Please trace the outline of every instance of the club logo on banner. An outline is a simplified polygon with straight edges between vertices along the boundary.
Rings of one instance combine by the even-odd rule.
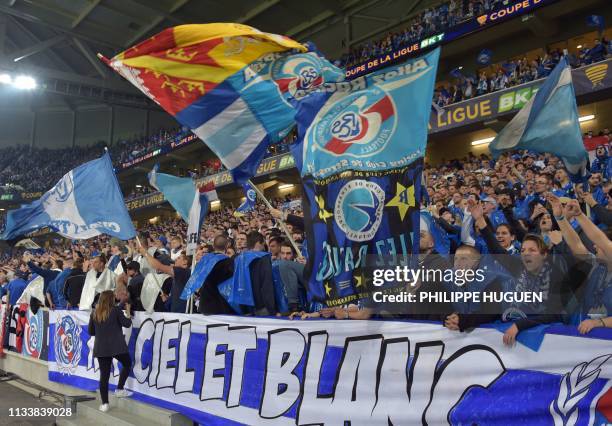
[[[355,241],[364,241],[371,240],[377,231],[382,219],[385,196],[385,192],[378,184],[364,180],[353,180],[346,183],[340,190],[336,200],[334,212],[336,219],[338,225],[350,240]]]
[[[256,201],[256,193],[254,189],[248,189],[246,193],[246,197],[247,197],[249,201],[254,202]]]
[[[64,374],[73,374],[81,358],[81,349],[82,345],[81,338],[81,329],[76,319],[69,315],[61,317],[59,323],[56,323],[54,345],[54,351],[58,370]]]
[[[292,149],[303,181],[305,225],[308,242],[309,260],[307,267],[309,296],[330,306],[337,306],[368,298],[366,281],[362,276],[368,254],[379,256],[379,260],[387,256],[406,256],[418,250],[419,202],[421,186],[422,157],[425,148],[433,88],[439,53],[437,49],[421,57],[347,82],[332,84],[326,83],[322,89],[298,102],[297,117],[299,141]]]
[[[331,71],[327,61],[323,61],[319,56],[313,53],[306,53],[292,55],[274,62],[271,68],[271,74],[272,78],[278,85],[282,93],[287,97],[299,99],[306,95],[309,90],[322,84],[324,80],[323,73]],[[339,78],[340,74],[333,79],[336,80]]]
[[[24,332],[23,353],[37,359],[40,358],[43,349],[44,335],[46,331],[43,318],[43,310],[39,309],[35,316],[29,308],[27,311],[27,321],[24,328]]]
[[[331,105],[328,112],[321,116],[309,135],[309,142],[319,147],[325,152],[335,156],[346,155],[357,158],[369,158],[381,152],[385,147],[390,138],[394,133],[396,121],[395,109],[391,97],[383,90],[376,87],[371,88],[346,97]]]

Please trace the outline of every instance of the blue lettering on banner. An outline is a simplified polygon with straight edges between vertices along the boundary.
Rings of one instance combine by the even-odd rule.
[[[363,334],[363,324],[320,321],[293,322],[268,319],[191,316],[169,313],[148,315],[136,313],[133,328],[125,331],[134,365],[127,387],[135,392],[135,398],[183,413],[203,424],[227,424],[233,421],[248,424],[342,424],[346,422],[377,425],[396,424],[487,424],[492,422],[534,424],[568,424],[590,424],[610,413],[596,404],[610,389],[612,374],[609,340],[612,335],[580,339],[581,343],[576,347],[576,336],[545,339],[538,353],[518,357],[503,348],[501,334],[478,328],[462,339],[437,325],[414,322],[374,322],[381,334]],[[66,346],[66,339],[56,340],[57,330],[65,330],[67,322],[76,321],[81,330],[71,335],[82,343],[77,366],[73,369],[64,368],[71,360],[53,357],[57,350],[49,350],[49,379],[88,390],[97,389],[97,365],[91,354],[94,339],[87,335],[88,312],[55,311],[50,314],[50,346]],[[574,333],[565,327],[558,327],[557,334]],[[110,383],[117,383],[117,365]],[[572,339],[571,346],[565,346],[566,339]],[[569,403],[565,396],[575,394]],[[553,355],[556,360],[553,366],[549,361]]]

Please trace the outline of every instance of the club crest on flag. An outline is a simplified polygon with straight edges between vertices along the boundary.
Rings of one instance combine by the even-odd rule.
[[[391,98],[383,89],[373,87],[368,90],[343,97],[322,114],[307,137],[316,146],[324,152],[333,156],[345,155],[355,158],[367,159],[383,151],[389,140],[394,133],[396,122],[395,108]]]
[[[77,367],[81,358],[81,349],[82,345],[80,337],[81,329],[77,322],[71,315],[66,315],[57,323],[56,328],[54,346],[56,361],[59,371],[65,374],[73,374]]]
[[[364,180],[353,180],[346,183],[340,190],[336,200],[334,212],[338,226],[346,234],[347,238],[353,241],[364,241],[371,240],[376,233],[381,222],[385,198],[385,192],[380,186],[375,183]]]
[[[43,334],[45,331],[42,322],[42,310],[38,311],[37,315],[32,314],[29,310],[27,314],[28,320],[24,332],[24,352],[29,355],[35,358],[38,358],[43,348]]]
[[[299,99],[310,93],[308,91],[320,85],[326,80],[330,80],[330,78],[324,79],[324,74],[335,71],[328,66],[329,62],[322,60],[319,56],[314,53],[299,54],[292,55],[274,62],[271,69],[271,74],[272,78],[277,84],[284,95],[292,98]]]
[[[255,202],[256,198],[256,193],[254,189],[249,189],[246,193],[246,197],[247,197],[249,201],[254,202]]]

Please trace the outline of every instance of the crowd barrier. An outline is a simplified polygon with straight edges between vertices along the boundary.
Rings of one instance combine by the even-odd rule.
[[[293,321],[271,318],[138,313],[133,320],[133,327],[123,331],[135,364],[127,384],[138,400],[181,413],[200,423],[210,425],[243,424],[305,425],[312,424],[341,425],[348,421],[355,425],[420,424],[460,424],[603,425],[612,421],[612,330],[596,329],[586,336],[580,336],[574,327],[554,325],[547,328],[537,349],[520,343],[510,349],[502,344],[502,334],[496,328],[482,327],[467,333],[452,332],[432,323],[423,321],[349,321],[327,320]],[[3,338],[5,348],[48,361],[48,380],[90,391],[98,389],[98,366],[92,352],[94,338],[86,332],[90,313],[82,311],[40,311],[35,315],[24,305],[10,309],[1,307],[0,316],[8,319]],[[111,378],[111,389],[119,377],[116,363]]]

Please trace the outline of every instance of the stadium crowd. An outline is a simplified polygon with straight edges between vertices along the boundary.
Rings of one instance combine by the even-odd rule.
[[[409,24],[400,30],[389,32],[379,40],[371,40],[361,45],[352,47],[349,53],[344,55],[335,63],[339,66],[347,68],[367,62],[372,59],[418,42],[430,36],[444,32],[461,23],[507,5],[501,0],[452,0],[438,6],[426,9],[420,14],[412,19]],[[592,47],[583,46],[579,53],[579,57],[575,57],[573,65],[578,67],[578,62],[584,65],[598,61],[597,57],[604,56],[612,51],[612,43],[604,39],[595,40]]]
[[[612,325],[612,283],[610,272],[612,265],[612,244],[610,240],[612,220],[612,185],[609,180],[612,169],[609,153],[609,143],[598,146],[591,164],[588,184],[573,186],[561,160],[551,155],[521,152],[504,155],[495,161],[484,155],[452,160],[436,166],[426,166],[424,172],[428,202],[420,214],[434,218],[429,226],[421,224],[420,252],[425,264],[465,269],[475,268],[494,254],[497,266],[505,270],[511,279],[494,278],[487,288],[499,288],[501,281],[517,290],[536,289],[547,293],[547,302],[534,312],[528,311],[504,333],[505,344],[513,344],[519,332],[541,324],[568,320],[565,298],[569,292],[583,295],[573,313],[582,314],[578,327],[582,334],[593,328]],[[238,218],[230,206],[210,213],[204,224],[195,256],[195,262],[208,255],[223,255],[200,285],[192,309],[204,314],[288,315],[292,318],[320,317],[343,319],[363,319],[373,317],[397,317],[360,302],[339,307],[327,307],[319,301],[308,301],[304,270],[307,255],[300,202],[287,198],[274,200],[275,208],[271,212],[262,204]],[[79,304],[87,270],[93,267],[99,276],[106,267],[117,273],[116,299],[131,310],[144,310],[141,294],[144,283],[144,265],[165,275],[154,307],[156,311],[186,312],[187,302],[179,298],[191,274],[192,258],[185,253],[186,224],[181,219],[166,219],[139,228],[139,241],[124,242],[104,236],[74,243],[59,238],[39,254],[18,249],[2,254],[0,278],[1,294],[9,293],[12,305],[18,300],[32,273],[44,277],[46,302],[51,309],[76,308]],[[446,314],[427,312],[408,312],[398,316],[438,320],[451,330],[464,331],[479,324],[510,319],[496,311],[512,309],[525,310],[525,306],[467,306],[451,303],[439,306]],[[270,256],[259,257],[248,266],[254,298],[253,306],[231,306],[223,294],[221,285],[236,272],[238,255],[266,251]],[[301,250],[296,252],[279,227],[281,217]]]
[[[91,146],[54,149],[17,146],[0,149],[0,193],[43,192],[49,189],[68,171],[86,162],[99,157],[103,153],[106,146],[105,142],[99,142]],[[119,140],[108,148],[115,167],[119,169],[122,165],[141,157],[162,147],[178,141],[187,135],[183,127],[171,130],[161,129],[148,139],[143,136]],[[178,175],[185,176],[190,175],[196,178],[200,178],[221,172],[225,169],[218,159],[201,161],[200,165],[191,170],[178,170]],[[284,140],[269,147],[265,157],[277,155],[288,152],[290,143],[295,140],[295,132],[291,132]],[[131,199],[149,193],[146,188],[142,187],[130,192],[126,198]]]
[[[472,98],[547,77],[559,61],[563,53],[558,49],[551,49],[546,54],[538,56],[530,60],[525,57],[516,60],[512,60],[491,66],[493,70],[488,72],[484,70],[478,72],[478,76],[462,74],[461,70],[457,69],[451,71],[452,81],[439,84],[434,93],[433,102],[441,107]],[[604,60],[612,55],[612,44],[602,38],[595,40],[592,48],[583,47],[577,55],[570,55],[570,64],[575,68]]]
[[[0,149],[0,193],[45,192],[69,170],[85,162],[100,156],[106,146],[105,142],[98,142],[92,146],[54,149],[32,147],[26,148],[19,146]],[[456,69],[451,72],[453,79],[449,82],[442,82],[435,89],[433,99],[434,104],[441,107],[538,79],[546,77],[558,62],[563,53],[558,49],[551,49],[545,54],[529,60],[525,57],[520,59],[508,61],[488,67],[489,71],[483,70],[476,75],[464,75],[460,69]],[[148,137],[141,135],[115,141],[108,149],[116,169],[161,148],[176,143],[190,133],[183,126],[170,129],[159,129]],[[494,0],[483,2],[470,0],[461,5],[455,1],[426,11],[419,20],[436,29],[440,21],[444,21],[452,16],[461,16],[465,19],[498,6],[502,2]],[[608,58],[612,55],[612,44],[602,37],[594,41],[592,48],[583,46],[577,55],[570,55],[570,61],[573,67],[582,66]],[[190,170],[181,170],[178,174],[182,176],[189,175],[200,178],[223,171],[224,167],[219,161],[207,160]],[[290,144],[296,140],[296,132],[292,131],[280,143],[269,146],[265,157],[288,153]],[[374,54],[381,49],[387,49],[403,40],[405,36],[398,33],[380,42],[378,48],[362,50]],[[128,194],[127,200],[143,195],[147,189],[141,188]]]
[[[426,9],[420,14],[414,17],[404,29],[389,33],[378,41],[370,41],[360,46],[353,47],[349,53],[340,59],[341,66],[349,67],[366,61],[371,58],[393,51],[405,45],[412,44],[437,33],[443,32],[458,24],[496,9],[505,3],[501,0],[452,0],[438,6]]]

